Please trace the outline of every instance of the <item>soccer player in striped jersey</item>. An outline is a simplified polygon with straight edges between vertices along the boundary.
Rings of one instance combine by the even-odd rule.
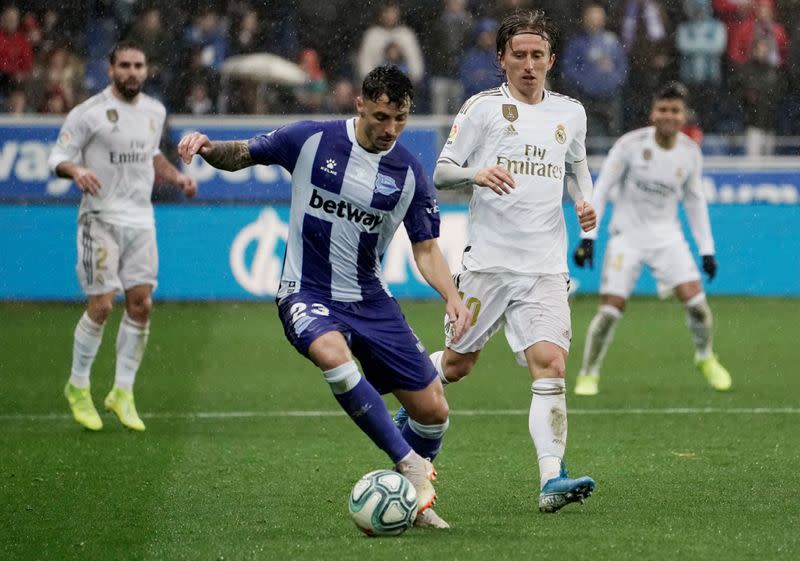
[[[68,114],[49,159],[50,166],[59,177],[72,179],[83,194],[79,210],[77,243],[78,253],[77,273],[82,289],[88,297],[88,305],[75,330],[71,375],[64,392],[76,421],[90,430],[101,430],[102,422],[93,403],[90,391],[90,371],[101,342],[105,325],[117,293],[124,290],[125,309],[116,339],[116,366],[114,386],[105,399],[105,407],[114,412],[125,427],[142,432],[146,427],[137,413],[133,396],[133,385],[147,343],[152,302],[151,295],[157,284],[158,258],[151,194],[155,175],[173,183],[191,198],[198,187],[194,178],[179,172],[158,150],[166,113],[162,103],[140,92],[147,73],[146,58],[141,46],[127,40],[116,44],[110,55],[109,74],[111,85],[76,107]]]
[[[732,384],[730,374],[719,362],[712,350],[712,316],[701,282],[699,272],[677,217],[678,202],[682,202],[709,281],[714,278],[717,269],[714,244],[702,182],[702,155],[698,144],[680,131],[687,117],[687,89],[681,84],[672,82],[654,96],[650,118],[654,125],[629,132],[614,144],[602,166],[593,199],[600,217],[613,191],[614,212],[609,229],[610,235],[605,254],[600,291],[601,304],[588,329],[581,368],[575,389],[575,394],[590,396],[599,393],[599,370],[613,337],[614,331],[644,265],[649,267],[657,282],[659,294],[664,298],[673,292],[684,305],[687,322],[695,348],[695,364],[711,386],[718,391],[728,391]],[[577,266],[592,266],[596,231],[582,233],[582,242],[573,255]]]
[[[375,68],[365,79],[356,104],[357,118],[325,122],[306,121],[295,123],[246,141],[214,142],[199,132],[187,134],[178,145],[179,154],[187,164],[196,153],[218,169],[235,170],[258,164],[279,164],[292,174],[292,202],[286,256],[277,301],[286,336],[294,347],[321,369],[337,401],[365,434],[392,459],[397,469],[415,484],[419,509],[416,525],[445,528],[449,525],[430,508],[435,498],[432,460],[436,457],[450,420],[442,386],[421,342],[409,327],[382,274],[379,262],[401,221],[411,241],[415,261],[426,280],[444,299],[455,338],[460,339],[472,318],[458,294],[436,240],[439,233],[439,211],[434,190],[416,158],[396,141],[407,123],[414,90],[410,80],[394,66]],[[392,392],[412,415],[402,432],[394,425],[380,394]],[[360,360],[361,372],[352,357]]]
[[[473,316],[473,325],[467,334],[457,341],[447,329],[444,350],[430,355],[442,382],[457,382],[473,369],[486,342],[502,327],[519,364],[527,367],[533,383],[528,425],[539,463],[539,510],[554,513],[571,502],[582,501],[592,493],[595,483],[590,477],[568,478],[563,462],[567,433],[565,366],[571,338],[566,231],[562,204],[565,176],[583,230],[595,228],[595,213],[589,202],[592,186],[585,151],[586,115],[580,102],[545,89],[546,77],[555,60],[553,49],[555,30],[542,11],[515,11],[503,19],[496,37],[497,58],[507,80],[502,86],[479,93],[467,100],[455,120],[434,172],[434,183],[441,189],[472,185],[468,233],[461,270],[455,277],[457,286]],[[402,424],[402,414],[394,418]]]

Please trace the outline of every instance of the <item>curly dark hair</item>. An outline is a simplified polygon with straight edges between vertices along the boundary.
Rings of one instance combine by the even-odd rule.
[[[551,54],[554,54],[558,36],[558,29],[542,10],[516,10],[504,17],[497,32],[496,39],[497,56],[501,57],[512,38],[516,35],[522,33],[529,33],[541,36],[549,45]]]
[[[364,97],[372,101],[377,102],[382,95],[386,95],[390,103],[396,104],[399,106],[410,105],[413,100],[414,88],[410,79],[395,65],[384,65],[373,69],[364,79],[361,92]]]

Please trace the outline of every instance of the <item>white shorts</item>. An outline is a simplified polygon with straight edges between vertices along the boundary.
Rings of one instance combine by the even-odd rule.
[[[78,224],[77,241],[78,258],[76,268],[78,278],[85,295],[97,295],[124,290],[143,284],[152,285],[154,290],[157,285],[158,259],[155,229],[126,227],[107,223],[89,214],[81,216]]]
[[[569,277],[566,273],[537,276],[490,272],[474,272],[465,270],[454,276],[456,284],[466,306],[473,314],[472,325],[458,343],[453,343],[446,328],[446,346],[461,354],[480,350],[499,329],[504,326],[506,338],[520,365],[528,365],[523,352],[530,346],[541,341],[552,342],[568,352],[572,335],[571,330],[570,310],[568,302]]]
[[[606,248],[601,282],[600,293],[617,296],[627,299],[632,292],[641,273],[642,266],[647,264],[656,281],[658,293],[661,298],[669,296],[675,287],[684,283],[699,280],[700,275],[688,244],[684,239],[669,245],[651,249],[640,248],[624,235],[615,235],[610,238]]]

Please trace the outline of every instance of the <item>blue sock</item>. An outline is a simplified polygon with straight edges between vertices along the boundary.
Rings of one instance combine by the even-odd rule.
[[[381,396],[374,388],[360,373],[354,362],[350,361],[338,367],[323,373],[333,392],[336,399],[345,411],[365,434],[382,450],[387,453],[395,464],[410,453],[412,448],[406,441],[392,421],[390,414]]]
[[[449,425],[449,418],[445,423],[433,425],[423,425],[409,418],[402,430],[403,437],[419,455],[433,461],[440,451],[443,437]]]

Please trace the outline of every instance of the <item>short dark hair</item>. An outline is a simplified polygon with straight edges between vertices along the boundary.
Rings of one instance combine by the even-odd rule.
[[[542,10],[515,10],[504,17],[497,32],[496,39],[497,56],[502,56],[507,45],[515,35],[522,33],[529,33],[541,36],[549,45],[551,54],[555,53],[555,48],[558,37],[558,29]]]
[[[413,100],[414,88],[410,79],[395,65],[385,65],[374,68],[364,79],[361,92],[363,97],[375,102],[383,95],[387,96],[390,103],[396,104],[402,106],[406,104],[410,105]]]
[[[671,81],[658,90],[654,96],[653,101],[654,102],[661,100],[682,100],[688,107],[689,93],[688,88],[680,82],[676,81]]]
[[[112,66],[116,61],[116,57],[118,52],[126,50],[136,50],[145,54],[145,61],[147,60],[146,53],[141,44],[136,41],[129,39],[126,39],[119,41],[114,45],[109,53],[109,61]]]

